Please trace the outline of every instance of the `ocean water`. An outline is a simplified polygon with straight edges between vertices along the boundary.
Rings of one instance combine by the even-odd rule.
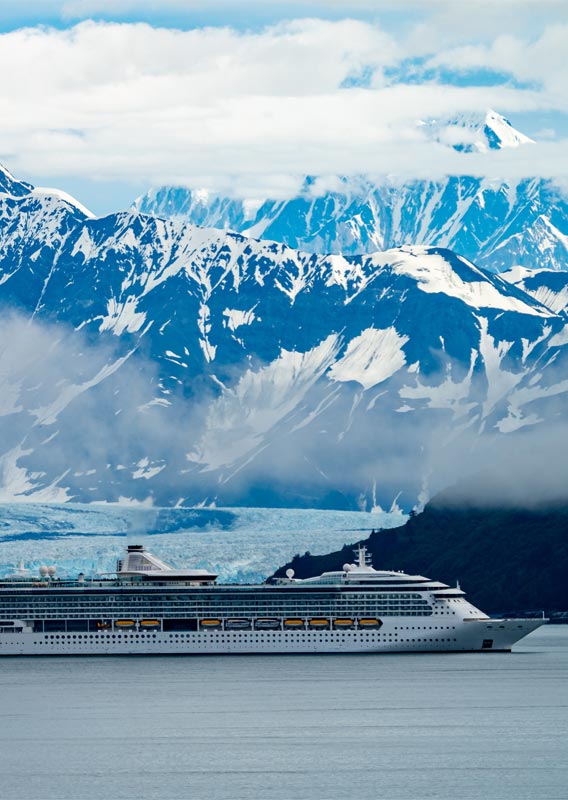
[[[309,656],[4,658],[0,663],[0,751],[2,755],[1,797],[11,800],[178,800],[377,800],[564,800],[568,795],[568,626],[547,627],[532,634],[510,654],[474,654]]]

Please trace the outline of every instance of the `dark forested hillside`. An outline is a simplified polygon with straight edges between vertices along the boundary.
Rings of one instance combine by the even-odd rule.
[[[452,584],[459,580],[470,601],[489,613],[559,612],[568,611],[568,504],[544,509],[491,509],[468,506],[459,508],[442,495],[430,503],[421,514],[411,517],[404,527],[372,533],[364,542],[370,550],[375,568],[402,570],[423,575]],[[344,563],[353,561],[352,545],[348,544],[341,550],[323,556],[296,556],[291,562],[277,571],[276,576],[282,576],[287,568],[292,567],[298,577],[314,576],[324,571],[341,569]]]

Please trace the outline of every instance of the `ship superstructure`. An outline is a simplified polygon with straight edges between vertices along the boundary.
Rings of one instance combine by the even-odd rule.
[[[183,654],[507,651],[519,640],[544,623],[544,619],[492,619],[469,603],[459,585],[453,588],[419,575],[373,569],[364,547],[358,548],[354,564],[345,564],[342,570],[306,579],[296,579],[290,569],[286,578],[256,585],[218,584],[216,575],[200,569],[173,569],[139,545],[129,545],[125,558],[118,561],[116,575],[59,579],[54,568],[41,567],[39,578],[31,577],[22,566],[12,575],[0,580],[0,655],[179,653]]]

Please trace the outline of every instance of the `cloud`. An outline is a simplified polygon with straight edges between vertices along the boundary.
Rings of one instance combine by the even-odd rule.
[[[0,500],[22,499],[41,488],[35,500],[60,501],[72,498],[117,500],[121,494],[144,499],[150,494],[149,478],[158,478],[151,483],[154,497],[170,501],[176,492],[187,490],[187,476],[180,472],[186,464],[185,453],[200,430],[197,417],[201,409],[191,407],[181,393],[171,392],[168,406],[155,400],[160,397],[158,364],[138,352],[132,339],[126,342],[110,333],[93,336],[64,324],[0,309]]]
[[[0,157],[15,171],[30,175],[69,176],[113,180],[197,184],[244,193],[283,194],[297,184],[289,176],[316,174],[393,173],[431,176],[452,173],[488,174],[494,177],[540,174],[555,177],[563,170],[565,143],[554,141],[479,158],[425,140],[417,120],[494,107],[505,113],[567,109],[568,68],[559,56],[568,46],[568,27],[554,25],[529,44],[520,37],[499,37],[489,43],[464,45],[437,52],[438,41],[430,28],[418,47],[415,33],[396,36],[375,24],[351,19],[336,21],[306,19],[277,24],[256,32],[240,32],[224,27],[180,30],[133,24],[83,22],[69,29],[27,28],[0,35],[0,70],[11,78],[0,86],[3,120],[0,136]],[[462,71],[496,68],[511,78],[495,86],[449,85],[428,76],[428,70],[454,65]],[[404,63],[417,57],[417,79],[411,83],[393,77]],[[523,58],[523,49],[530,46],[531,58]]]
[[[471,44],[455,48],[451,48],[431,58],[429,62],[430,66],[444,66],[453,70],[472,71],[482,68],[495,70],[509,75],[520,81],[535,83],[542,86],[551,103],[565,109],[567,105],[566,85],[568,76],[568,67],[564,53],[568,42],[568,25],[556,25],[547,28],[536,40],[525,40],[506,34],[499,35],[489,44]]]
[[[568,439],[568,425],[564,422],[547,422],[509,438],[498,436],[462,438],[449,452],[434,452],[432,472],[437,476],[437,490],[453,487],[442,495],[444,503],[483,505],[491,507],[535,507],[559,503],[566,504],[568,493],[565,477],[568,469],[568,454],[563,444]]]

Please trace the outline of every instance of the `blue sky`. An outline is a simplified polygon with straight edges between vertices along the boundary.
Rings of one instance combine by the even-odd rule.
[[[305,17],[316,17],[328,19],[339,19],[350,17],[371,21],[378,19],[392,29],[400,29],[428,16],[430,4],[422,2],[368,2],[364,0],[351,2],[281,2],[273,0],[191,0],[139,0],[135,2],[120,0],[35,0],[3,0],[0,30],[7,31],[26,26],[45,25],[63,28],[85,19],[125,22],[146,22],[155,26],[182,28],[227,25],[242,30],[259,29],[286,19],[295,19]]]
[[[63,187],[99,214],[122,208],[149,186],[178,183],[255,197],[290,195],[305,172],[327,175],[367,172],[436,177],[461,172],[516,179],[532,172],[566,182],[566,140],[568,136],[568,29],[564,0],[460,0],[370,0],[297,2],[217,0],[4,0],[0,8],[0,68],[11,77],[0,88],[4,122],[0,128],[0,160],[15,174],[39,184]],[[419,121],[481,115],[493,107],[538,143],[470,159],[425,138]]]

